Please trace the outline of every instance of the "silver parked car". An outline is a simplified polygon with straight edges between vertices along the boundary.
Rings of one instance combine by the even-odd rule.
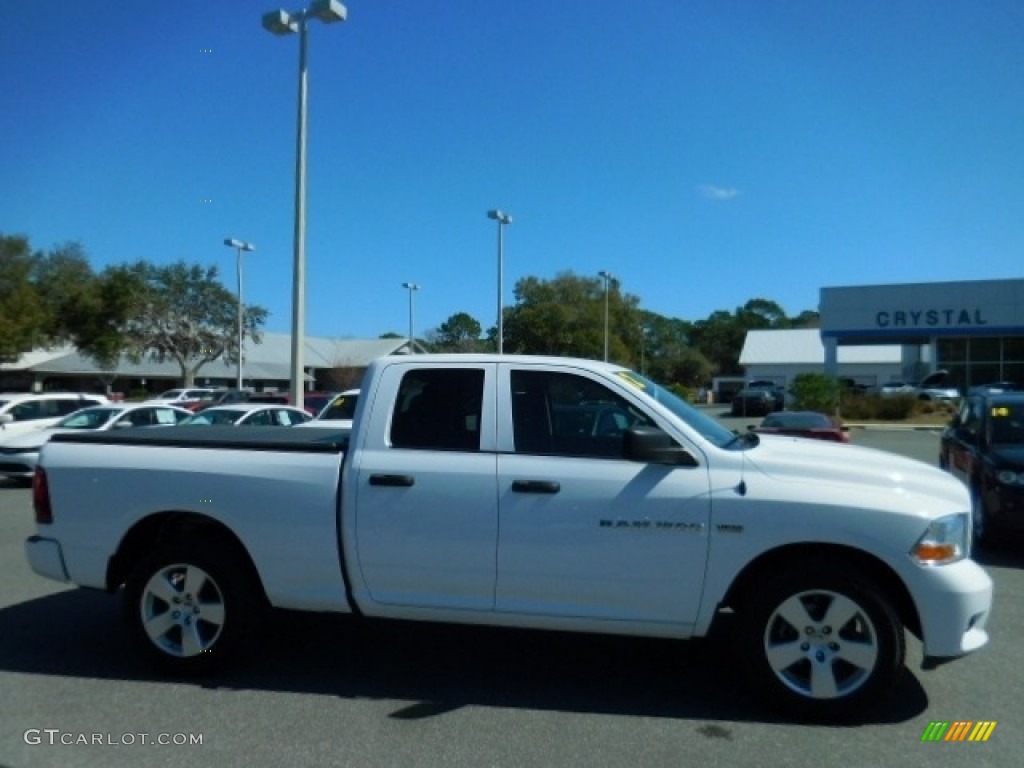
[[[0,441],[0,476],[31,480],[42,448],[53,434],[91,430],[96,431],[127,428],[173,426],[192,415],[188,410],[169,405],[112,403],[81,409],[67,416],[50,427],[30,430]]]

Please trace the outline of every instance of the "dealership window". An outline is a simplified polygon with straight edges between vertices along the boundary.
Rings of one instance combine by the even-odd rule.
[[[967,361],[967,347],[968,339],[964,338],[943,338],[938,340],[937,347],[937,354],[940,367],[950,369],[955,363],[962,363]]]
[[[1000,363],[1002,356],[1001,351],[1002,339],[998,338],[970,338],[968,346],[968,358],[971,363]]]
[[[1003,339],[1003,352],[1004,358],[1007,362],[1012,364],[1019,363],[1024,363],[1024,337],[1008,337]]]
[[[1024,337],[1005,337],[946,338],[937,340],[937,367],[950,371],[951,380],[961,389],[998,381],[1014,381],[1024,385]]]

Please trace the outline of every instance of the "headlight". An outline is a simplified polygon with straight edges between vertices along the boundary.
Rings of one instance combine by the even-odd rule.
[[[1007,485],[1024,485],[1024,472],[1016,472],[1009,470],[998,471],[997,478],[1000,483]]]
[[[953,563],[965,558],[969,551],[970,524],[968,514],[954,514],[933,521],[909,553],[921,565],[939,565]]]

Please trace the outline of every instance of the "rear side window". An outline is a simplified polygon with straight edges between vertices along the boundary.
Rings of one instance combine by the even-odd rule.
[[[483,369],[417,369],[408,372],[403,376],[392,415],[390,438],[392,447],[399,448],[458,451],[480,451],[480,426],[483,396],[484,374]]]

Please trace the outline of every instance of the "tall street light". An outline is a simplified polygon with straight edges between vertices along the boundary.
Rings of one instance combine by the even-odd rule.
[[[503,232],[504,226],[512,222],[511,216],[499,210],[489,210],[486,216],[498,222],[498,250],[497,295],[497,354],[503,354]]]
[[[238,347],[237,372],[237,389],[241,390],[243,386],[243,306],[242,251],[251,252],[256,249],[253,244],[230,238],[223,240],[225,245],[236,249],[237,300],[237,325]]]
[[[408,335],[409,341],[410,353],[414,352],[414,291],[418,291],[420,287],[417,283],[405,282],[401,286],[408,289],[409,295],[409,331]]]
[[[607,271],[601,270],[598,274],[604,281],[604,361],[607,362],[609,354],[609,288],[611,281],[615,279],[613,275]]]
[[[298,32],[300,40],[298,95],[298,110],[293,279],[293,307],[291,353],[291,392],[292,404],[301,410],[304,406],[304,374],[303,353],[305,341],[304,323],[305,317],[305,244],[307,96],[307,20],[314,18],[326,23],[344,21],[348,15],[345,6],[337,0],[314,0],[308,8],[291,13],[279,10],[263,14],[262,26],[273,34],[283,36]]]

